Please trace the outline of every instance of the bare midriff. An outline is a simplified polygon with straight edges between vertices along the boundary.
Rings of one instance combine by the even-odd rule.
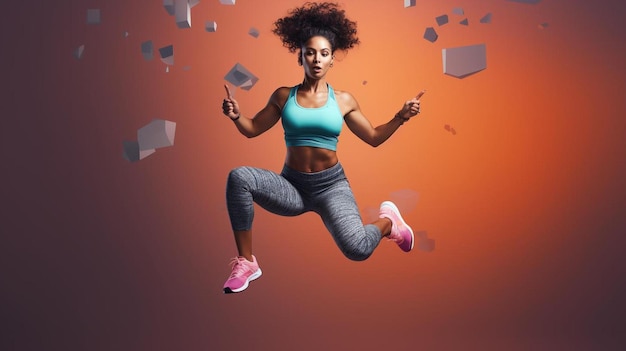
[[[291,146],[287,148],[286,165],[290,168],[300,172],[310,173],[322,171],[335,165],[338,161],[336,151],[320,148],[305,146]]]

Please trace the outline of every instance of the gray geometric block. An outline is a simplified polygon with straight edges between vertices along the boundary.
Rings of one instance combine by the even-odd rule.
[[[439,26],[441,26],[447,24],[449,20],[447,14],[446,14],[436,17],[436,21]]]
[[[141,128],[137,132],[137,137],[139,148],[139,150],[148,150],[171,146],[174,144],[174,140],[176,127],[176,123],[170,121],[159,119],[155,119],[147,125]]]
[[[462,15],[460,16],[464,15],[464,12],[463,8],[457,7],[455,8],[453,8],[452,13],[458,15]]]
[[[417,244],[418,250],[427,252],[431,252],[434,251],[435,247],[435,242],[434,240],[429,238],[424,238],[426,239],[419,239]]]
[[[532,4],[536,4],[540,2],[542,0],[507,0],[509,1],[521,3]]]
[[[224,79],[234,85],[244,90],[249,90],[255,85],[258,80],[259,79],[255,76],[243,66],[241,64],[237,63],[226,75]]]
[[[251,27],[248,32],[248,34],[254,37],[254,38],[258,38],[260,33],[259,33],[258,29],[257,29],[253,27]]]
[[[468,19],[466,18],[461,21],[459,23],[462,25],[468,26],[469,24]]]
[[[235,5],[235,0],[220,0],[220,3],[224,5]]]
[[[214,21],[206,21],[205,24],[205,30],[208,32],[216,32],[217,28],[217,23]]]
[[[173,45],[169,45],[159,49],[159,52],[161,59],[162,62],[168,65],[174,65],[174,52]]]
[[[174,15],[175,13],[175,7],[174,0],[163,0],[163,5],[166,11],[169,15]]]
[[[487,24],[491,23],[492,13],[488,13],[480,19],[480,23],[484,23]]]
[[[435,42],[438,38],[438,35],[433,27],[427,27],[423,36],[423,38],[431,42]]]
[[[443,73],[458,78],[463,78],[483,70],[486,69],[486,44],[477,44],[473,45],[442,49],[443,69]]]
[[[538,25],[539,30],[540,29],[544,29],[548,27],[549,25],[549,23],[545,22],[544,22]]]
[[[404,0],[404,8],[411,7],[415,6],[416,4],[416,0]]]
[[[124,38],[127,38],[129,36],[129,32],[128,31],[124,31],[122,35],[123,35]]]
[[[175,14],[176,25],[180,28],[185,29],[191,28],[191,7],[188,0],[174,0]]]
[[[75,49],[74,52],[74,57],[79,60],[82,58],[84,51],[85,45],[81,45]]]
[[[123,141],[123,157],[130,162],[135,162],[145,158],[153,153],[157,150],[152,149],[144,150],[140,150],[139,145],[137,141]]]
[[[100,9],[88,9],[87,12],[87,16],[86,20],[87,24],[93,25],[96,24],[100,24],[101,20],[101,16]]]
[[[145,60],[149,61],[153,59],[153,44],[151,40],[147,40],[149,41],[142,42],[141,45],[141,52]]]

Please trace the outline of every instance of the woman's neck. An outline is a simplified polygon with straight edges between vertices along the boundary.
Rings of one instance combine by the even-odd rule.
[[[307,91],[315,93],[322,92],[327,92],[328,88],[327,83],[325,79],[315,80],[307,77],[306,76],[300,86],[301,91],[302,90]]]

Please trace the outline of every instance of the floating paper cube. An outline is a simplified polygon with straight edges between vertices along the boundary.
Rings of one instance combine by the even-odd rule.
[[[235,5],[235,0],[220,0],[220,3],[226,5]]]
[[[466,18],[461,21],[459,23],[462,25],[468,26],[469,24],[468,19]]]
[[[491,23],[491,19],[492,15],[491,13],[488,13],[480,19],[480,23],[484,23],[487,24]]]
[[[159,52],[161,59],[162,62],[168,65],[174,65],[174,52],[173,45],[168,45],[170,46],[166,46],[159,49]]]
[[[74,56],[75,58],[80,60],[82,58],[84,51],[85,46],[84,45],[80,45],[79,47],[74,50]]]
[[[434,251],[435,247],[435,242],[434,240],[429,238],[424,238],[426,239],[419,239],[417,244],[417,248],[421,251],[430,252]]]
[[[549,23],[545,22],[544,22],[538,25],[539,30],[540,29],[544,29],[548,27],[549,25]]]
[[[169,121],[160,119],[156,119],[147,125],[139,129],[137,133],[139,150],[148,150],[172,146],[174,142],[176,123]]]
[[[449,20],[447,14],[446,14],[436,17],[436,21],[439,26],[441,26],[447,24]]]
[[[153,59],[153,44],[151,40],[147,40],[149,41],[142,42],[141,45],[141,51],[143,56],[145,60],[149,61]]]
[[[124,31],[122,35],[123,35],[124,38],[127,38],[129,36],[129,32],[128,31]]]
[[[438,35],[433,27],[427,27],[424,34],[423,38],[431,42],[435,42],[438,38]]]
[[[176,25],[180,28],[186,29],[191,27],[191,7],[188,0],[174,0],[175,14]]]
[[[101,16],[100,9],[88,9],[87,12],[87,24],[100,24],[101,20]]]
[[[411,7],[415,6],[416,4],[416,0],[404,0],[404,8]]]
[[[174,15],[175,13],[175,5],[174,0],[163,0],[163,5],[166,11],[169,15]]]
[[[536,4],[540,2],[542,0],[507,0],[509,1],[521,3],[534,4]]]
[[[462,15],[460,16],[464,15],[464,12],[463,8],[457,7],[455,8],[453,8],[452,13],[458,15]]]
[[[256,38],[258,38],[260,33],[259,33],[258,29],[257,29],[253,27],[252,26],[249,30],[248,34]]]
[[[226,74],[225,79],[232,84],[245,90],[250,90],[255,84],[259,79],[255,76],[244,67],[238,63]]]
[[[480,71],[486,68],[486,44],[476,44],[478,45],[461,46],[463,47],[446,48],[442,50],[443,66],[444,73],[458,78],[463,78]]]
[[[131,162],[135,162],[145,158],[153,153],[157,150],[152,149],[144,150],[140,150],[138,141],[123,141],[123,157],[127,160]]]
[[[216,32],[217,28],[217,23],[214,21],[206,21],[205,24],[205,30],[208,32]]]

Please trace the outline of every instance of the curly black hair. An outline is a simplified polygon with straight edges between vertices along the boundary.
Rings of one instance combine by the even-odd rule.
[[[308,2],[302,6],[291,10],[288,16],[279,19],[274,22],[274,28],[272,32],[280,37],[284,47],[288,48],[289,52],[293,53],[300,49],[305,42],[312,37],[319,35],[325,37],[331,44],[332,51],[339,50],[345,51],[352,48],[360,42],[357,36],[356,23],[346,18],[344,10],[340,9],[338,4],[327,2],[316,3]]]

